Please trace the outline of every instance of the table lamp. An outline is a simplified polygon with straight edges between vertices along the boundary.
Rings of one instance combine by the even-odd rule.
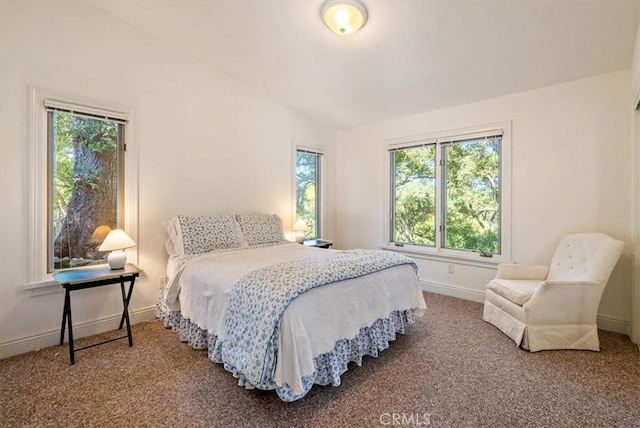
[[[111,270],[122,269],[126,263],[127,255],[124,249],[135,246],[137,244],[121,229],[114,229],[109,232],[107,236],[98,249],[98,251],[110,251],[107,260]]]
[[[308,227],[305,221],[301,219],[300,219],[295,222],[291,230],[295,232],[295,238],[297,243],[302,243],[304,240],[304,234],[308,229]]]

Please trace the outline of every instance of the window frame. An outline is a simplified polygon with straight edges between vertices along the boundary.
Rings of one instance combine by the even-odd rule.
[[[416,148],[424,148],[428,146],[433,146],[434,150],[434,164],[436,173],[434,177],[434,206],[437,212],[439,198],[438,193],[440,188],[438,184],[438,149],[437,140],[433,139],[424,139],[426,140],[413,141],[409,142],[405,145],[403,144],[387,148],[388,160],[388,177],[387,184],[389,191],[389,196],[386,201],[390,204],[387,212],[389,220],[387,226],[388,233],[387,238],[394,236],[394,227],[393,220],[395,208],[395,201],[396,193],[394,176],[395,158],[395,154],[398,150]],[[413,247],[426,248],[435,248],[435,243],[438,238],[437,230],[434,230],[434,246],[423,244],[413,244],[405,242],[401,242],[386,240],[396,246],[402,246],[409,245]]]
[[[118,208],[116,214],[116,227],[122,229],[124,216],[124,190],[126,138],[126,130],[128,121],[124,119],[86,113],[80,106],[74,105],[66,105],[64,109],[56,101],[52,107],[48,100],[44,100],[47,117],[47,149],[49,153],[48,158],[47,185],[47,252],[46,260],[47,262],[47,273],[53,273],[59,269],[55,269],[53,260],[55,253],[54,248],[52,224],[54,211],[53,202],[54,185],[52,180],[56,165],[55,152],[52,147],[54,136],[53,126],[54,114],[59,113],[65,113],[94,120],[99,120],[118,124],[117,133],[116,159],[117,165],[117,177],[116,198]]]
[[[310,239],[322,239],[322,234],[324,221],[325,191],[324,193],[325,181],[325,164],[324,157],[327,151],[323,148],[304,145],[294,139],[292,143],[292,226],[297,219],[297,208],[296,204],[297,196],[297,155],[299,151],[318,155],[319,159],[319,167],[316,171],[316,234],[315,238],[305,238],[305,240]]]
[[[478,265],[492,265],[511,261],[511,121],[490,124],[413,136],[388,139],[384,141],[385,196],[384,203],[384,231],[382,248],[407,253],[428,259],[452,261],[458,260],[470,262]],[[444,183],[442,159],[442,149],[444,144],[467,139],[493,135],[501,132],[502,136],[500,147],[500,179],[501,183],[500,206],[500,227],[499,234],[501,254],[495,254],[490,257],[484,257],[479,253],[468,250],[445,248],[443,238],[444,231],[440,230],[440,226],[444,225],[443,212]],[[391,240],[393,235],[392,212],[394,208],[392,197],[396,190],[392,188],[393,175],[390,152],[394,150],[425,145],[436,144],[436,178],[435,182],[436,216],[435,232],[436,236],[434,247],[408,244],[397,244]]]
[[[122,225],[132,239],[138,243],[138,167],[137,146],[134,142],[133,110],[130,106],[106,102],[43,88],[30,87],[30,132],[29,159],[30,181],[29,210],[30,218],[28,247],[29,275],[25,289],[33,289],[56,284],[48,270],[49,234],[48,230],[49,210],[49,171],[50,157],[48,131],[48,107],[67,109],[98,116],[105,116],[126,121],[124,131],[125,151],[123,155],[124,166],[123,195]],[[129,262],[138,263],[138,246],[127,250]]]

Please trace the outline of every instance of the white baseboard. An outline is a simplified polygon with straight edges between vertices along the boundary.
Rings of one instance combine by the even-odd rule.
[[[0,343],[0,359],[2,359],[51,346],[58,345],[60,337],[60,330],[57,329],[43,333],[13,340],[8,342]],[[117,329],[122,315],[120,314],[109,317],[73,326],[74,339],[89,336],[100,333]],[[132,324],[151,320],[155,318],[155,306],[129,312],[130,320]],[[59,329],[61,324],[56,323]]]
[[[421,288],[426,291],[454,297],[481,303],[485,301],[485,293],[483,292],[453,285],[420,280]],[[626,335],[629,335],[630,329],[629,321],[622,320],[610,317],[598,315],[597,320],[597,324],[600,329],[614,332]]]
[[[472,301],[480,303],[483,303],[485,299],[485,293],[480,291],[474,290],[453,285],[428,281],[420,280],[421,288],[426,291]]]
[[[629,335],[630,331],[630,326],[629,321],[622,320],[605,316],[598,315],[597,320],[597,324],[598,328],[606,331],[610,331],[626,335]]]

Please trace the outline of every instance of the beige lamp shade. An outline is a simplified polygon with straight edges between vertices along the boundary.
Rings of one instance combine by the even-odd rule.
[[[115,229],[110,231],[105,239],[101,245],[98,249],[98,251],[109,251],[120,250],[132,247],[137,244],[121,229]]]
[[[111,269],[122,269],[126,263],[127,256],[123,249],[129,248],[134,246],[137,244],[121,229],[114,229],[116,230],[111,230],[97,251],[111,251],[107,259],[108,262]]]
[[[322,10],[322,18],[326,25],[335,33],[341,35],[353,34],[363,27],[367,20],[368,14],[364,4],[357,0],[328,0],[325,4]]]
[[[300,232],[304,232],[308,230],[308,227],[305,221],[301,219],[298,219],[294,224],[292,228],[292,231]]]

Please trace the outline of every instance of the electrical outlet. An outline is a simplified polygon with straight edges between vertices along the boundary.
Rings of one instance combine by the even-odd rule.
[[[161,291],[162,290],[167,286],[168,282],[168,276],[158,277],[158,287]]]
[[[448,264],[447,267],[447,273],[452,274],[454,273],[454,265],[452,264]]]

